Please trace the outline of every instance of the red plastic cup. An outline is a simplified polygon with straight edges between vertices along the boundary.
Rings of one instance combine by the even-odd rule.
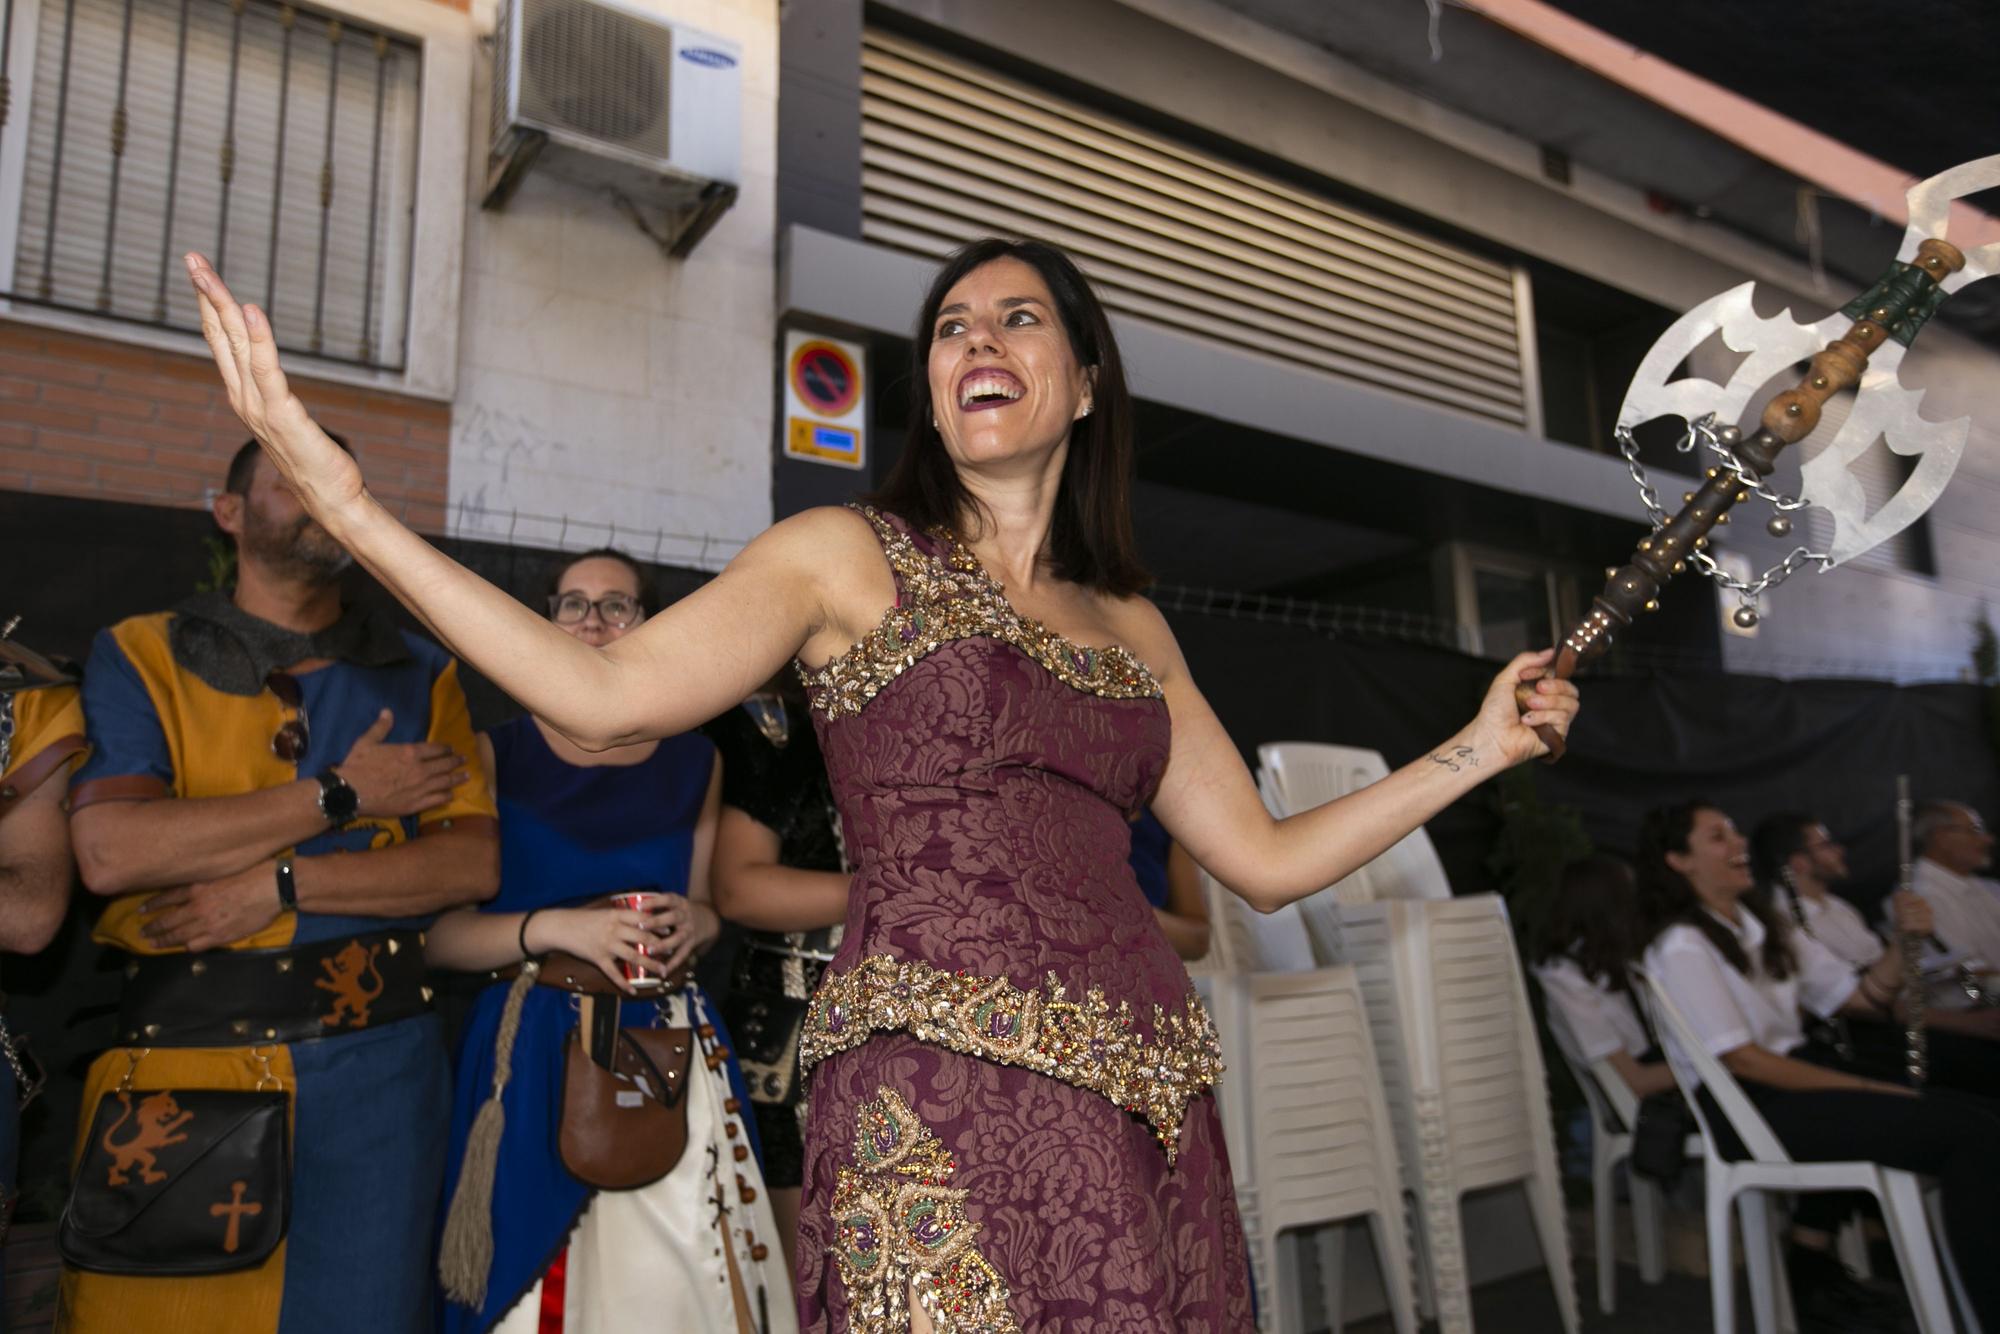
[[[614,907],[627,910],[646,911],[665,895],[650,891],[628,891],[610,895],[610,902]],[[619,961],[623,978],[636,989],[659,988],[664,980],[659,975],[622,958]],[[651,957],[653,951],[643,943],[636,947],[641,954]]]

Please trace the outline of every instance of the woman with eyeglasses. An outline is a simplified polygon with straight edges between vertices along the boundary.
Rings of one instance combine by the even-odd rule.
[[[210,343],[230,394],[316,515],[467,659],[564,734],[593,751],[684,730],[734,706],[790,662],[802,671],[855,870],[844,938],[809,1011],[801,1056],[811,1075],[798,1265],[800,1322],[812,1331],[1247,1330],[1252,1325],[1243,1240],[1215,1101],[1223,1057],[1213,1024],[1128,866],[1128,817],[1147,804],[1201,866],[1266,912],[1343,878],[1485,779],[1545,751],[1535,725],[1566,731],[1578,707],[1575,687],[1547,676],[1552,653],[1521,655],[1499,672],[1473,720],[1439,747],[1368,788],[1281,821],[1267,813],[1238,749],[1194,682],[1165,616],[1145,598],[1129,507],[1135,413],[1109,317],[1072,259],[1045,243],[990,238],[960,248],[941,265],[917,312],[907,443],[871,506],[807,510],[754,538],[718,577],[624,639],[597,648],[540,623],[382,511],[286,386],[266,319],[238,303],[199,256],[188,257]]]
[[[722,780],[714,746],[696,731],[588,752],[536,717],[523,715],[480,736],[500,813],[501,885],[493,901],[441,917],[429,932],[429,957],[436,965],[468,971],[500,970],[476,1003],[459,1052],[441,1265],[449,1334],[607,1328],[639,1319],[664,1329],[733,1334],[742,1326],[790,1330],[791,1297],[745,1111],[741,1076],[725,1030],[688,969],[719,933],[708,886]],[[686,1113],[687,1145],[665,1176],[636,1188],[592,1191],[560,1147],[579,1127],[573,1065],[600,1034],[583,1025],[602,1010],[604,1027],[691,1030],[682,1082],[667,1095]],[[645,569],[620,552],[604,548],[566,561],[550,580],[548,616],[562,631],[595,648],[613,644],[658,610]],[[644,1098],[652,1071],[642,1065],[623,1097]]]

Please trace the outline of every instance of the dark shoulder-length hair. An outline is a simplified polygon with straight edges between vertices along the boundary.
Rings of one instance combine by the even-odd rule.
[[[1550,908],[1530,946],[1532,963],[1539,965],[1568,956],[1588,978],[1604,982],[1613,992],[1630,990],[1629,965],[1640,953],[1639,897],[1632,867],[1618,858],[1598,852],[1564,866]]]
[[[1068,453],[1048,541],[1050,563],[1058,577],[1113,596],[1127,596],[1143,590],[1151,582],[1138,558],[1129,507],[1134,462],[1133,410],[1120,355],[1106,312],[1074,261],[1059,248],[1041,241],[986,238],[960,248],[947,258],[924,297],[913,336],[909,427],[904,448],[882,487],[867,500],[921,528],[956,527],[971,517],[978,503],[958,474],[937,431],[927,365],[939,312],[948,293],[969,273],[996,260],[1011,258],[1033,267],[1046,284],[1075,357],[1092,374],[1092,412],[1072,426]]]
[[[1652,809],[1642,820],[1638,852],[1637,872],[1647,945],[1669,926],[1685,923],[1697,929],[1739,973],[1748,974],[1749,960],[1734,934],[1705,910],[1690,881],[1665,861],[1668,853],[1686,854],[1696,817],[1706,811],[1722,813],[1713,803],[1696,799]],[[1781,981],[1797,969],[1787,927],[1772,910],[1767,896],[1745,895],[1738,906],[1758,920],[1765,932],[1761,963],[1767,975]]]

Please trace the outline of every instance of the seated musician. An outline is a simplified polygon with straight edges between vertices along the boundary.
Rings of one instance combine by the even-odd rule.
[[[1638,893],[1631,868],[1614,857],[1593,854],[1563,869],[1548,915],[1530,947],[1530,964],[1548,1003],[1551,1020],[1568,1033],[1575,1056],[1587,1065],[1606,1060],[1638,1100],[1673,1087],[1672,1075],[1634,1002],[1628,964],[1637,956]]]
[[[1946,1235],[1972,1305],[1985,1327],[2000,1319],[2000,1272],[1989,1261],[2000,1245],[2000,1217],[1989,1207],[2000,1187],[2000,1116],[1987,1101],[1948,1090],[1916,1090],[1863,1073],[1827,1044],[1807,1040],[1800,1016],[1801,1005],[1821,1016],[1885,1017],[1896,992],[1900,963],[1892,953],[1859,974],[1810,936],[1791,929],[1755,898],[1747,843],[1726,814],[1706,802],[1693,801],[1652,811],[1642,829],[1638,875],[1653,934],[1643,963],[1709,1052],[1731,1072],[1791,1156],[1802,1161],[1866,1160],[1934,1177],[1942,1187]],[[1828,1253],[1794,1247],[1790,1263],[1804,1327],[1853,1328],[1864,1298]],[[1740,1149],[1712,1097],[1702,1088],[1700,1098],[1725,1153]],[[1809,1224],[1831,1197],[1805,1196],[1795,1217]],[[1901,927],[1913,927],[1911,900],[1897,903]],[[1685,1061],[1668,1042],[1670,1059]]]
[[[1809,814],[1789,812],[1772,815],[1759,824],[1751,839],[1753,868],[1759,888],[1776,912],[1860,973],[1876,967],[1890,950],[1854,906],[1834,891],[1848,879],[1845,851],[1822,824]],[[1930,1083],[2000,1099],[2000,1008],[1975,1006],[1966,992],[1949,979],[1927,990],[1923,1020],[1928,1036]],[[1863,1018],[1842,1021],[1840,1038],[1860,1067],[1889,1078],[1906,1064],[1904,1024]],[[1934,906],[1919,896],[1904,909],[1909,928],[1918,933],[1926,959],[1945,957],[1934,935]]]
[[[1994,839],[1978,812],[1960,801],[1932,800],[1919,803],[1914,813],[1914,834],[1918,857],[1913,870],[1913,889],[1931,905],[1938,939],[1948,949],[1991,968],[2000,968],[2000,882],[1981,874],[1990,869]]]

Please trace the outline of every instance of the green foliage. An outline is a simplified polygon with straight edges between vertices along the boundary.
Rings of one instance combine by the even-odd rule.
[[[1493,785],[1493,802],[1502,827],[1486,862],[1507,902],[1517,935],[1524,942],[1536,939],[1548,914],[1563,867],[1593,852],[1593,845],[1583,831],[1578,812],[1569,807],[1544,803],[1536,786],[1533,768],[1523,765],[1503,774]]]
[[[1563,867],[1593,851],[1576,809],[1542,802],[1531,765],[1510,769],[1491,785],[1492,799],[1501,827],[1486,863],[1505,898],[1519,945],[1525,947],[1541,937]],[[1584,1100],[1548,1029],[1540,986],[1529,986],[1548,1081],[1552,1116],[1561,1136],[1576,1120]]]
[[[219,534],[210,534],[203,539],[208,568],[206,577],[196,584],[196,592],[222,591],[230,587],[235,580],[236,558],[235,547],[227,538]]]
[[[1989,741],[2000,752],[2000,639],[1987,612],[1983,610],[1973,625],[1974,635],[1972,662],[1976,681],[1986,688],[1985,710]]]

